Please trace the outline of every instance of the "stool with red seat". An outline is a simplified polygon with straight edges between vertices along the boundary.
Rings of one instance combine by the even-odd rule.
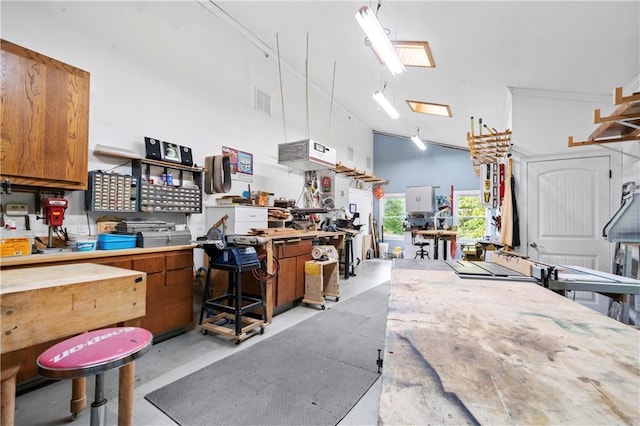
[[[37,359],[38,373],[45,377],[55,379],[70,379],[96,375],[96,380],[94,401],[91,405],[91,426],[106,425],[106,405],[107,401],[104,397],[104,372],[114,369],[119,367],[119,389],[118,426],[131,425],[132,419],[134,376],[135,371],[134,360],[139,358],[148,352],[151,346],[153,337],[149,331],[138,327],[117,327],[96,330],[67,339],[53,346],[42,353]]]

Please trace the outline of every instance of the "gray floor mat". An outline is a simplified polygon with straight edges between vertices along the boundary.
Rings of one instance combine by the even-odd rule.
[[[341,301],[330,308],[276,335],[148,394],[144,397],[180,425],[325,425],[337,424],[359,400],[378,377],[376,361],[379,351],[384,345],[389,287],[387,283],[345,301]]]

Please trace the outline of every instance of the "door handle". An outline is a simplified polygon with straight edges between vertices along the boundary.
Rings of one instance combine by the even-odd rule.
[[[543,248],[543,246],[538,246],[536,242],[532,242],[528,245],[530,245],[530,247],[535,248]]]

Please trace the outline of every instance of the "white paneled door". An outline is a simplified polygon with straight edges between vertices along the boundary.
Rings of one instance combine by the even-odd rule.
[[[610,168],[610,156],[598,156],[576,159],[568,159],[534,162],[529,162],[527,170],[528,185],[527,189],[528,217],[527,230],[528,254],[531,259],[554,265],[576,265],[602,271],[610,272],[611,264],[610,254],[611,244],[602,237],[602,230],[610,215],[611,196],[609,172]],[[574,292],[570,296],[580,303],[606,314],[608,307],[608,299],[590,292]]]

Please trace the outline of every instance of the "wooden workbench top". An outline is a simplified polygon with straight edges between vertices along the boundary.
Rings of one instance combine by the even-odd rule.
[[[3,354],[85,331],[137,318],[144,317],[146,310],[146,273],[109,266],[86,263],[18,269],[2,271],[0,324],[1,328],[1,350]]]
[[[392,273],[379,416],[380,424],[638,424],[640,420],[640,331],[591,310],[534,283],[471,279],[462,279],[450,271],[394,269]]]
[[[344,232],[313,231],[300,231],[293,230],[289,231],[277,232],[267,235],[261,235],[273,241],[281,241],[293,239],[304,239],[327,238],[337,238],[344,235]]]
[[[111,250],[98,250],[86,252],[81,252],[65,251],[42,254],[34,254],[25,256],[5,257],[0,259],[0,268],[4,267],[52,263],[85,260],[89,262],[93,259],[108,257],[131,255],[146,254],[188,249],[192,249],[197,246],[193,245],[167,246],[148,248],[138,248]]]
[[[36,267],[27,269],[13,269],[2,272],[2,279],[0,283],[0,295],[5,295],[13,293],[56,287],[87,282],[94,282],[100,280],[107,280],[141,276],[145,273],[110,266],[87,263],[78,263],[65,265]]]
[[[417,234],[428,236],[457,236],[457,231],[449,230],[419,230],[414,232]]]

